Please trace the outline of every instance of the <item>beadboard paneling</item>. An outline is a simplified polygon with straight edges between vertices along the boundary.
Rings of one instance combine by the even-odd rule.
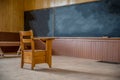
[[[99,40],[95,39],[55,39],[53,42],[53,51],[55,55],[60,55],[71,56],[83,58],[94,59],[104,61],[116,62],[120,62],[120,40],[114,40],[110,39],[112,40],[106,39],[107,40],[97,39]]]

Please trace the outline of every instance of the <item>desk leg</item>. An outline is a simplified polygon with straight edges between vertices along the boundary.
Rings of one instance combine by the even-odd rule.
[[[1,48],[0,49],[0,56],[4,56],[4,54]]]
[[[47,51],[46,60],[47,64],[48,62],[49,68],[51,68],[52,62],[52,40],[46,40],[46,45]]]
[[[19,45],[19,48],[17,52],[17,55],[20,55],[21,53],[21,47]]]

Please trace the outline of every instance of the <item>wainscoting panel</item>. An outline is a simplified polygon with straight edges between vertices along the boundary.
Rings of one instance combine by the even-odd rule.
[[[79,38],[75,39],[77,38],[73,39],[72,38],[68,39],[55,39],[53,42],[53,52],[55,55],[59,55],[72,56],[77,57],[90,59],[94,59],[102,61],[116,62],[120,62],[120,40],[114,39],[116,40],[109,39],[105,40],[107,39],[83,39]]]

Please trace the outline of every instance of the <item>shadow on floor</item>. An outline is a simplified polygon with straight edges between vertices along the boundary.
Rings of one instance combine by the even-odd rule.
[[[102,76],[113,77],[120,78],[120,73],[117,72],[117,70],[116,70],[116,74],[107,74],[96,72],[87,72],[77,71],[64,69],[55,68],[47,69],[49,68],[46,68],[42,69],[36,69],[34,70],[39,72],[39,71],[41,72],[45,72],[53,74],[64,75],[72,75],[70,74],[77,75],[86,75],[95,76],[99,76],[104,77]]]
[[[120,64],[119,62],[115,62],[103,61],[99,61],[97,62],[103,63],[114,64]]]
[[[15,56],[11,55],[7,56],[9,55],[5,56],[0,56],[0,59],[12,58],[20,58],[20,55],[13,55]]]

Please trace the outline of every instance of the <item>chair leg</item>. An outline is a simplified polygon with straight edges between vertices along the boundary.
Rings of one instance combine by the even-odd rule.
[[[31,70],[33,70],[35,66],[35,64],[31,64]]]
[[[24,64],[25,63],[21,62],[21,68],[23,68]]]
[[[0,54],[1,57],[4,57],[4,54]]]
[[[35,68],[32,66],[31,69],[32,70]]]
[[[4,54],[1,48],[0,49],[0,56],[2,56],[3,58]]]
[[[23,68],[24,64],[23,59],[21,59],[21,68]]]
[[[17,55],[20,55],[21,53],[21,48],[20,46],[17,52]]]
[[[24,60],[23,55],[22,53],[21,58],[21,68],[23,68],[24,64],[23,58]]]
[[[51,64],[48,63],[49,68],[52,68]]]

